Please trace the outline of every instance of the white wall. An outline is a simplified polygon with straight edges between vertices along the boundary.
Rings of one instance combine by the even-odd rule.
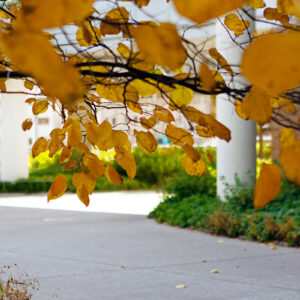
[[[22,129],[22,123],[27,117],[28,108],[25,101],[29,96],[17,94],[0,94],[0,112],[1,116],[0,135],[0,177],[1,181],[14,181],[20,178],[24,178],[28,177],[28,138],[26,133]],[[22,80],[16,80],[10,79],[6,81],[7,91],[25,91]]]

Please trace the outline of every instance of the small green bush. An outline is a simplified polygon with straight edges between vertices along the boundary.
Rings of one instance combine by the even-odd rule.
[[[149,214],[149,218],[155,218],[158,222],[183,227],[189,227],[211,232],[218,235],[226,235],[232,237],[237,237],[241,236],[262,242],[273,241],[283,241],[292,246],[300,246],[300,189],[297,185],[283,179],[281,191],[277,198],[270,203],[264,208],[258,211],[253,208],[253,188],[246,183],[236,178],[236,182],[234,186],[227,186],[227,201],[223,202],[217,199],[216,194],[216,189],[215,178],[211,172],[199,178],[180,173],[180,175],[168,180],[165,190],[169,194],[163,202]]]

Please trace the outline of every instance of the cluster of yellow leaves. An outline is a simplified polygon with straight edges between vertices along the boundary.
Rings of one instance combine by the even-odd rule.
[[[224,22],[228,29],[232,30],[236,36],[238,36],[242,34],[250,25],[250,24],[248,20],[241,20],[237,14],[233,13],[226,15]]]
[[[73,174],[72,183],[76,190],[78,198],[87,206],[89,205],[89,195],[93,192],[96,183],[96,179],[104,175],[106,176],[108,180],[115,184],[123,184],[123,179],[110,163],[106,167],[104,162],[98,158],[95,154],[91,153],[89,147],[84,143],[82,143],[83,135],[82,127],[85,132],[87,141],[92,145],[102,150],[106,150],[114,148],[116,152],[115,159],[118,164],[125,170],[129,178],[133,179],[136,173],[136,164],[133,156],[131,153],[131,145],[127,135],[123,132],[113,130],[109,122],[105,121],[99,125],[94,122],[89,121],[82,126],[79,119],[74,119],[68,118],[64,125],[63,129],[54,129],[50,135],[50,141],[40,137],[32,147],[32,153],[33,157],[49,149],[49,156],[53,156],[53,154],[62,149],[60,156],[60,163],[65,165],[64,170],[68,171],[72,171],[78,168],[77,161],[70,160],[73,147],[82,153],[82,158],[80,166],[81,171]],[[54,181],[48,193],[48,201],[62,196],[66,189],[67,183],[65,176],[59,175]],[[150,143],[145,142],[145,139],[142,135],[141,141],[150,152],[155,151],[151,147]],[[67,134],[67,145],[64,144]],[[157,143],[154,137],[154,141]]]
[[[293,15],[300,19],[300,5],[299,0],[277,0],[278,12],[290,15]]]
[[[284,25],[288,25],[289,23],[289,16],[282,13],[279,13],[277,8],[266,8],[264,11],[264,17],[268,20],[276,20],[283,24]]]
[[[190,106],[189,106],[182,108],[182,112],[186,118],[190,121],[195,123],[199,125],[200,126],[196,128],[197,133],[201,136],[204,137],[211,137],[216,136],[221,139],[223,139],[229,142],[231,138],[231,134],[229,129],[225,126],[219,122],[210,114],[205,114],[200,111],[194,107]]]
[[[0,36],[1,49],[7,56],[12,63],[15,69],[31,76],[36,80],[38,84],[48,96],[57,98],[66,103],[71,102],[82,96],[83,92],[83,88],[78,71],[72,66],[63,62],[61,57],[55,51],[53,47],[50,43],[46,34],[43,34],[42,30],[72,23],[81,22],[90,12],[94,0],[77,0],[73,1],[67,0],[63,1],[59,0],[50,1],[44,0],[22,0],[20,14],[17,19],[12,30],[6,32],[2,29]],[[59,80],[58,78],[68,78],[68,81]]]
[[[39,85],[43,88],[45,93],[49,96],[58,98],[65,102],[70,102],[75,100],[82,95],[83,92],[79,74],[71,65],[62,62],[61,58],[55,51],[47,39],[39,33],[34,33],[26,31],[26,28],[19,28],[12,32],[8,33],[2,33],[0,36],[1,50],[7,55],[14,65],[21,69],[24,73],[29,74],[36,79]],[[58,80],[58,78],[67,78],[71,80],[66,81]]]

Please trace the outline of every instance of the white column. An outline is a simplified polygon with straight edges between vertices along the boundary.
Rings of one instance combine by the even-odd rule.
[[[217,98],[217,119],[231,130],[231,141],[228,143],[219,139],[217,142],[217,195],[223,200],[225,200],[225,183],[233,185],[235,182],[235,174],[241,179],[250,183],[254,183],[252,179],[249,175],[249,170],[255,177],[256,169],[256,126],[254,122],[250,121],[246,121],[238,117],[235,112],[235,106],[231,103],[226,95],[219,95]],[[216,22],[216,47],[221,54],[225,57],[229,65],[239,65],[243,51],[230,37],[228,33],[219,21]],[[249,21],[251,25],[243,34],[236,39],[236,42],[246,48],[249,41],[249,33],[253,33],[254,30],[252,21],[244,15],[243,17]],[[234,78],[234,83],[229,83],[230,78],[224,78],[229,86],[237,88],[245,86],[245,80],[239,76]],[[232,68],[236,72],[240,72],[238,68]],[[253,13],[253,10],[248,10]],[[225,19],[221,18],[222,22]],[[231,34],[234,38],[232,31]]]
[[[22,123],[28,116],[28,108],[24,101],[30,96],[18,94],[1,94],[0,101],[1,120],[0,141],[0,162],[1,166],[0,171],[0,177],[1,181],[14,181],[20,178],[24,178],[28,177],[28,138],[26,133],[22,129]],[[15,80],[11,79],[6,81],[6,85],[7,91],[25,91],[22,80]]]

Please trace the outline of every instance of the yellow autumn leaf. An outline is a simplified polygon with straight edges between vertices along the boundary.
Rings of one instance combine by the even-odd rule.
[[[266,5],[264,1],[262,0],[247,0],[247,4],[251,7],[256,9],[259,8],[264,8]]]
[[[101,100],[100,97],[97,96],[93,94],[90,94],[88,97],[91,102],[95,102],[100,105],[101,104]]]
[[[177,31],[176,26],[170,23],[163,23],[155,26],[151,24],[149,25],[143,24],[137,27],[134,31],[133,36],[137,44],[140,51],[145,57],[148,60],[163,66],[167,67],[172,70],[175,70],[179,68],[183,65],[187,58],[186,50],[182,44],[182,41]]]
[[[72,120],[71,123],[71,125],[68,130],[68,136],[67,143],[70,148],[78,146],[81,144],[82,134],[80,127],[80,121],[78,120]]]
[[[216,118],[209,114],[207,114],[203,120],[204,121],[203,125],[205,125],[213,132],[215,136],[228,142],[231,140],[231,131],[224,125],[215,119]]]
[[[216,85],[214,77],[212,74],[211,70],[209,68],[206,63],[202,62],[200,66],[200,70],[198,74],[200,80],[201,88],[202,88],[208,91],[213,91]]]
[[[131,147],[131,143],[128,138],[128,136],[125,132],[119,131],[114,131],[116,130],[112,131],[112,142],[114,146],[116,151],[122,151],[122,150],[126,151],[130,151]]]
[[[100,25],[100,30],[102,34],[103,35],[112,34],[116,34],[120,33],[122,26],[122,24],[124,24],[128,23],[129,15],[129,14],[125,7],[120,7],[113,9],[106,14],[102,21]],[[125,27],[126,29],[126,24]]]
[[[156,94],[160,91],[159,90],[155,85],[156,84],[155,81],[151,80],[144,80],[136,79],[132,81],[131,84],[137,91],[140,96],[143,97],[151,96]]]
[[[24,87],[27,89],[32,90],[34,88],[35,84],[33,82],[26,79],[24,83]]]
[[[192,101],[193,97],[193,91],[190,89],[183,86],[177,85],[175,85],[175,88],[171,90],[169,94],[170,100],[170,105],[173,106],[181,108],[182,107],[188,105]]]
[[[89,148],[85,143],[81,143],[77,145],[76,148],[78,151],[84,154],[88,153],[90,149]]]
[[[50,134],[51,138],[48,143],[49,157],[53,157],[55,153],[57,153],[60,149],[64,147],[64,145],[62,142],[63,139],[61,137],[65,135],[60,133],[56,135],[52,134],[57,131],[57,132],[61,130],[57,129],[54,129]]]
[[[280,169],[277,165],[273,164],[269,164],[263,163],[260,174],[255,186],[254,201],[253,203],[255,208],[258,209],[265,207],[268,203],[275,199],[278,194],[280,190],[281,184],[281,173]]]
[[[300,184],[300,158],[299,160],[300,154],[300,141],[298,141],[293,145],[288,147],[284,147],[281,149],[280,156],[280,161],[284,170],[286,177],[290,180],[296,182],[299,186]]]
[[[271,102],[272,107],[273,107],[277,108],[286,113],[292,114],[296,114],[297,110],[295,105],[294,104],[290,99],[283,97],[278,97],[274,98],[270,98]]]
[[[33,31],[37,30],[50,28],[57,27],[71,23],[77,23],[81,21],[90,14],[94,0],[50,0],[52,1],[44,0],[20,0],[22,7],[20,20],[19,18],[18,22],[18,26],[25,26],[27,31]]]
[[[71,160],[69,161],[68,161],[64,167],[64,169],[62,170],[67,171],[72,171],[76,169],[77,169],[78,165],[77,166],[77,161],[75,160]]]
[[[106,168],[105,173],[106,178],[111,182],[118,185],[123,184],[123,180],[122,178],[112,165],[108,165]]]
[[[98,125],[99,124],[97,124],[93,122],[89,122],[84,125],[86,129],[87,133],[87,140],[93,145],[95,145],[97,142],[98,138],[101,134],[101,131]]]
[[[31,119],[27,119],[25,120],[24,120],[22,124],[22,129],[25,130],[23,131],[30,130],[33,124]]]
[[[146,6],[149,4],[150,0],[120,0],[118,1],[129,2],[134,2],[137,6],[141,8],[141,7]]]
[[[32,157],[34,158],[40,154],[41,153],[46,151],[47,149],[48,142],[45,138],[41,137],[39,138],[38,138],[32,147]]]
[[[207,138],[211,138],[215,136],[211,129],[207,128],[208,127],[197,126],[196,129],[197,134],[202,137]]]
[[[203,159],[199,159],[198,161],[194,162],[187,154],[183,154],[181,158],[181,163],[186,173],[190,175],[195,176],[202,177],[205,173],[207,169],[206,165]]]
[[[191,159],[195,162],[197,162],[201,157],[201,156],[200,152],[190,145],[185,143],[181,146],[184,151],[188,156]]]
[[[189,106],[182,108],[182,111],[185,117],[189,120],[196,123],[200,126],[196,128],[198,135],[205,137],[217,136],[218,138],[226,140],[228,143],[231,139],[231,133],[229,129],[221,123],[216,120],[211,114],[205,114],[200,111],[194,107],[190,106]],[[203,128],[208,128],[206,129]]]
[[[174,117],[170,111],[161,106],[156,105],[154,110],[153,113],[156,119],[161,121],[164,122],[169,123],[173,121],[175,121]]]
[[[95,178],[90,176],[91,175],[81,172],[79,173],[74,173],[72,177],[72,183],[73,185],[76,189],[77,190],[81,188],[84,185],[87,190],[88,194],[91,194],[94,190],[96,182]]]
[[[148,154],[155,151],[157,149],[158,145],[157,141],[153,135],[153,133],[134,130],[134,134],[136,137],[136,141],[138,146],[142,149]]]
[[[153,117],[151,117],[147,119],[143,117],[140,118],[140,122],[143,127],[149,130],[149,129],[153,128],[156,124],[156,118],[152,116]]]
[[[272,115],[272,108],[271,104],[270,99],[262,90],[254,86],[251,90],[244,98],[242,101],[241,108],[242,114],[247,118],[249,118],[262,125],[269,121]]]
[[[224,18],[224,23],[228,29],[234,31],[235,36],[238,36],[242,34],[250,25],[249,21],[247,20],[241,20],[237,14],[233,13],[226,15],[225,20]]]
[[[300,5],[299,0],[277,0],[277,2],[278,12],[290,15],[294,15],[295,16],[300,20]]]
[[[43,113],[47,111],[48,107],[48,102],[45,100],[35,100],[32,106],[32,111],[34,115],[42,114]]]
[[[283,128],[282,130],[281,128],[279,139],[280,145],[282,148],[294,146],[297,142],[297,138],[292,128]]]
[[[77,31],[76,36],[77,41],[80,46],[91,46],[97,44],[98,44],[99,41],[101,37],[100,29],[92,26],[89,22],[85,21],[84,23],[83,21]]]
[[[220,66],[221,67],[225,69],[231,76],[233,76],[233,72],[230,66],[225,58],[220,54],[216,48],[210,48],[209,50],[209,54],[212,58],[216,60],[216,61]]]
[[[86,153],[83,157],[83,162],[85,166],[87,166],[90,172],[90,176],[91,174],[94,178],[98,178],[102,176],[105,172],[105,167],[102,161],[98,159],[98,157],[94,154],[90,153]]]
[[[87,207],[88,206],[90,202],[89,195],[88,191],[85,185],[80,186],[77,190],[76,188],[76,193],[81,202]]]
[[[115,159],[118,164],[125,170],[129,179],[133,179],[135,177],[136,173],[136,164],[135,160],[133,156],[130,152],[126,152],[122,151],[124,152],[117,152],[115,156]]]
[[[129,48],[125,44],[121,43],[119,43],[117,49],[118,53],[125,58],[129,58],[131,54],[131,52]]]
[[[277,96],[289,90],[297,87],[300,83],[300,44],[299,42],[300,32],[287,31],[289,32],[278,34],[279,33],[265,35],[255,39],[255,40],[246,50],[243,56],[241,65],[242,71],[245,76],[251,83],[264,91],[271,96]]]
[[[191,146],[194,144],[194,140],[192,135],[187,130],[180,128],[177,127],[171,124],[168,124],[166,128],[165,133],[166,137],[174,144],[180,146],[184,146],[182,145],[187,144]]]
[[[37,100],[34,98],[29,98],[25,100],[25,103],[30,104],[35,102]]]
[[[133,86],[129,85],[128,84],[125,89],[124,85],[117,84],[119,85],[113,84],[97,84],[96,89],[96,90],[98,94],[101,98],[115,102],[119,102],[123,103],[127,101],[135,103],[139,101],[139,96],[138,92]]]
[[[128,108],[132,111],[139,114],[143,114],[143,111],[141,105],[138,103],[130,102],[126,102],[126,104],[127,108]]]
[[[244,0],[200,0],[202,1],[196,0],[173,0],[174,5],[180,15],[188,18],[197,23],[203,23],[213,18],[215,18],[242,6],[248,1]]]
[[[111,143],[111,147],[107,149],[109,149],[113,147],[113,145],[111,139],[112,131],[112,127],[111,125],[108,121],[104,120],[99,127],[96,123],[92,122],[85,123],[85,127],[87,131],[87,139],[92,145],[96,145],[102,150],[108,150],[106,149],[101,149],[104,147],[105,143],[109,142],[110,145]]]
[[[268,20],[276,20],[280,22],[284,25],[288,25],[289,23],[289,16],[278,12],[277,8],[269,8],[269,7],[264,10],[264,17]]]
[[[53,139],[59,141],[63,141],[65,139],[65,135],[64,130],[59,128],[56,128],[52,130],[50,134],[51,139]]]
[[[38,85],[43,88],[43,92],[48,96],[55,98],[59,98],[62,102],[66,103],[74,101],[82,96],[83,92],[83,88],[78,71],[74,67],[69,64],[62,62],[61,58],[56,52],[46,37],[40,34],[35,34],[24,31],[15,31],[12,33],[4,33],[0,34],[1,49],[8,57],[11,61],[13,65],[17,66],[21,71],[32,76],[36,80]],[[69,80],[58,80],[58,78],[66,78]]]
[[[236,99],[235,102],[235,111],[237,115],[241,118],[245,120],[248,120],[249,118],[249,116],[243,112],[242,105],[242,101],[238,99]]]
[[[47,200],[48,202],[54,199],[56,199],[62,196],[65,192],[67,188],[67,184],[68,182],[66,177],[62,175],[57,175],[52,183],[50,188],[48,192]]]
[[[71,156],[72,153],[72,149],[66,146],[65,147],[64,146],[60,155],[59,163],[61,164],[67,162]]]

